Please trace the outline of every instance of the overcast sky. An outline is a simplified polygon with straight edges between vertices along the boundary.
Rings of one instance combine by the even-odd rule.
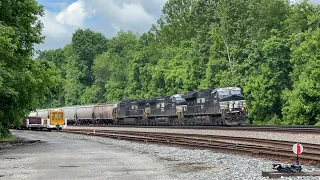
[[[79,28],[89,28],[95,31],[103,33],[107,37],[113,37],[119,29],[126,30],[131,30],[135,32],[142,33],[148,31],[152,24],[156,23],[157,19],[160,17],[162,8],[167,0],[37,0],[40,4],[44,5],[45,13],[44,17],[40,18],[44,25],[43,34],[46,38],[44,43],[36,46],[36,49],[44,50],[49,49],[54,49],[65,46],[66,44],[71,42],[72,33]],[[319,0],[310,0],[310,1],[319,4]],[[293,1],[301,1],[299,0],[290,0]]]

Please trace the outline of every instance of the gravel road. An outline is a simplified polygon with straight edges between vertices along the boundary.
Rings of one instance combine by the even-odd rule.
[[[0,175],[6,175],[5,179],[42,179],[49,171],[48,177],[53,172],[57,173],[60,171],[68,174],[52,177],[52,179],[69,179],[74,176],[74,179],[160,179],[181,179],[186,180],[203,179],[248,179],[252,180],[261,179],[268,179],[261,176],[261,171],[271,171],[272,161],[261,159],[257,159],[248,156],[218,153],[208,150],[200,150],[169,146],[142,143],[111,139],[94,136],[90,136],[53,132],[49,133],[45,132],[31,132],[22,132],[35,139],[45,140],[52,139],[56,139],[56,141],[45,143],[33,146],[26,146],[22,149],[17,147],[14,149],[2,151],[0,156],[1,162],[6,162],[0,164]],[[45,158],[48,153],[40,153],[44,151],[48,151],[56,157],[60,154],[64,160],[60,162],[54,161],[50,156],[47,162],[38,158]],[[296,177],[294,178],[282,178],[285,179],[320,179],[316,177]],[[320,171],[320,169],[313,167],[303,167],[305,171]],[[83,172],[78,170],[73,173],[69,171],[78,169],[89,168]],[[69,166],[76,165],[77,167],[61,168],[60,165]],[[78,152],[70,157],[70,150]],[[9,159],[17,155],[18,159]],[[58,150],[53,147],[53,145],[59,146]],[[37,153],[30,153],[35,150],[40,151]],[[110,163],[105,162],[111,160],[116,162]],[[123,164],[117,164],[118,160]],[[130,172],[128,175],[122,172]],[[36,155],[40,155],[40,157],[33,157]],[[116,172],[112,169],[119,169]],[[114,173],[112,177],[110,171]],[[60,141],[64,143],[57,143]]]
[[[170,169],[167,168],[165,164],[154,157],[145,155],[135,151],[123,149],[121,147],[89,140],[84,137],[79,137],[69,136],[63,133],[53,132],[25,131],[14,131],[13,135],[33,140],[41,140],[41,143],[18,146],[13,146],[9,148],[0,149],[0,178],[7,179],[58,179],[109,179],[130,180],[135,179],[150,180],[148,179],[164,180],[179,179],[175,175],[170,173]]]

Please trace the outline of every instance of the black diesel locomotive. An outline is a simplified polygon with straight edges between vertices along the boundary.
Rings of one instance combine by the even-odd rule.
[[[245,110],[245,101],[240,88],[236,87],[225,87],[221,88],[195,91],[182,94],[178,94],[161,98],[133,101],[122,101],[115,104],[114,115],[114,124],[156,125],[238,125],[247,123],[248,119]]]
[[[91,125],[89,124],[104,125],[110,124],[117,125],[238,125],[247,123],[248,120],[245,109],[245,101],[243,96],[239,87],[225,87],[221,88],[195,91],[158,98],[142,100],[125,100],[114,103],[96,104],[88,105],[61,107],[59,109],[63,110],[67,121],[68,125]]]

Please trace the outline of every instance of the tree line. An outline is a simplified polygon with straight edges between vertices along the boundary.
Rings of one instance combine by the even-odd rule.
[[[30,111],[42,105],[49,94],[54,94],[54,88],[60,84],[60,72],[55,67],[54,63],[46,60],[32,60],[34,52],[34,45],[42,42],[44,38],[41,34],[42,24],[38,19],[38,17],[43,15],[44,11],[42,6],[37,4],[36,0],[25,0],[21,1],[11,0],[1,0],[0,3],[0,138],[9,136],[10,134],[8,127],[13,124],[18,125]]]
[[[41,52],[38,59],[53,62],[60,71],[62,79],[58,91],[58,95],[47,99],[47,103],[42,107],[109,102],[127,99],[142,99],[158,97],[189,91],[226,86],[239,86],[243,88],[251,121],[257,124],[315,124],[320,122],[320,73],[319,45],[320,32],[319,27],[320,13],[319,6],[305,1],[298,3],[293,3],[288,0],[258,0],[254,1],[240,0],[170,0],[164,5],[162,15],[149,31],[140,35],[130,31],[126,32],[120,30],[114,38],[106,38],[102,34],[86,29],[78,29],[73,35],[71,43],[61,49],[50,50]]]
[[[319,47],[320,32],[319,28],[320,16],[319,6],[308,2],[293,3],[288,0],[170,0],[164,5],[162,15],[147,33],[137,34],[131,31],[119,31],[115,37],[107,38],[102,34],[88,29],[79,29],[74,32],[70,43],[63,48],[41,51],[39,57],[33,60],[34,44],[41,43],[44,38],[41,34],[42,24],[37,18],[44,14],[43,7],[34,0],[15,1],[3,0],[0,4],[0,136],[8,134],[7,126],[12,123],[18,123],[33,109],[72,105],[109,102],[127,99],[142,99],[158,97],[189,91],[227,86],[239,86],[243,89],[246,100],[248,113],[252,122],[256,124],[319,124],[320,120],[320,54]]]

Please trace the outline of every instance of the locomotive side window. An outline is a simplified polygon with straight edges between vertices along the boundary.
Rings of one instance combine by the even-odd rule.
[[[229,94],[236,95],[241,94],[241,91],[239,90],[233,90],[229,92],[231,93]]]
[[[223,96],[230,95],[230,92],[228,91],[220,91],[218,92],[219,96]]]
[[[132,104],[131,109],[136,110],[134,109],[138,109],[138,106],[137,105],[133,105]]]
[[[198,104],[203,103],[205,103],[205,98],[197,98],[197,102]]]
[[[160,103],[159,104],[160,109],[161,107],[161,112],[164,112],[164,108],[165,106],[164,102]]]
[[[186,101],[184,98],[178,97],[176,98],[175,98],[177,103],[184,102]]]
[[[164,108],[164,103],[157,103],[157,108]]]
[[[223,90],[225,91],[221,91],[217,92],[219,93],[219,96],[233,95],[237,95],[241,94],[241,91],[239,90]]]

